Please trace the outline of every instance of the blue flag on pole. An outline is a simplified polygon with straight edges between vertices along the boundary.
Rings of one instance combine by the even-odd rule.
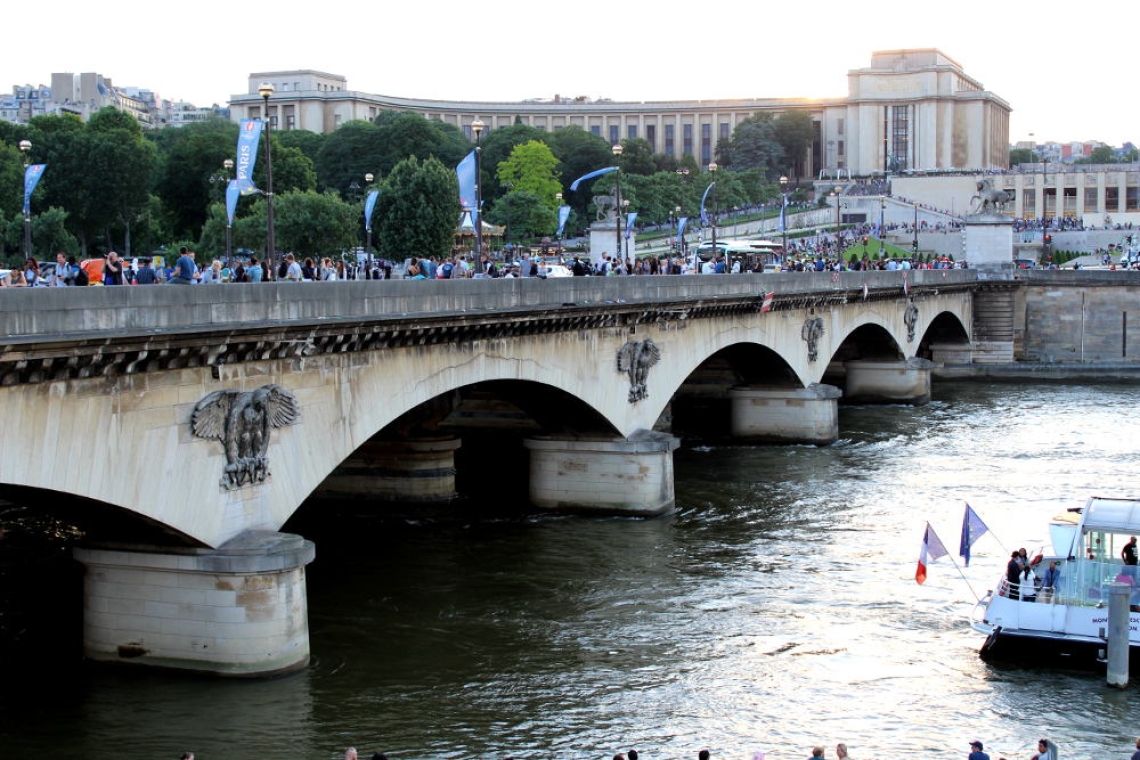
[[[474,209],[476,205],[476,186],[477,182],[476,171],[476,154],[473,149],[457,166],[456,171],[459,188],[459,197],[461,208],[469,211]]]
[[[571,184],[569,189],[572,191],[576,191],[580,183],[619,169],[615,166],[608,167],[588,173],[577,179]]]
[[[226,200],[227,226],[232,226],[235,216],[238,199],[241,194],[239,184],[236,179],[231,179],[227,186],[225,200]]]
[[[562,236],[564,228],[569,216],[571,209],[570,205],[561,205],[558,211],[559,224],[557,234],[560,238]]]
[[[787,200],[785,195],[783,200],[780,213],[779,224],[779,230],[782,232],[786,231],[786,218]]]
[[[46,164],[34,164],[27,166],[25,173],[25,183],[23,207],[23,211],[26,215],[30,209],[30,198],[43,173],[46,168]]]
[[[682,217],[678,220],[677,231],[677,237],[680,238],[684,236],[684,230],[688,220],[688,217]]]
[[[715,187],[715,182],[711,182],[708,186],[702,196],[700,208],[700,216],[703,224],[709,224],[709,218],[706,212],[705,207],[707,197],[712,189]]]
[[[639,212],[632,212],[627,214],[627,227],[625,233],[625,238],[629,239],[631,235],[631,232]]]
[[[242,120],[240,127],[237,151],[236,173],[239,191],[242,196],[251,195],[260,192],[253,181],[253,173],[258,153],[258,146],[264,122],[260,120]]]
[[[365,226],[366,230],[371,230],[372,219],[378,196],[378,191],[372,190],[367,194],[364,210]]]
[[[965,509],[960,546],[960,554],[964,559],[964,565],[969,566],[971,545],[988,531],[988,527],[967,503]]]

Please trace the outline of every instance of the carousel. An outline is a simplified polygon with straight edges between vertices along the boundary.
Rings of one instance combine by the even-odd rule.
[[[475,228],[470,211],[464,210],[461,214],[459,222],[454,236],[453,255],[473,254],[475,247]],[[483,250],[490,255],[496,249],[502,249],[503,240],[505,233],[505,226],[495,226],[481,220],[483,246]]]

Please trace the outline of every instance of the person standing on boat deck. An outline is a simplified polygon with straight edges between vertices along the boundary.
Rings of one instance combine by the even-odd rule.
[[[1020,592],[1021,601],[1036,602],[1037,592],[1037,578],[1034,572],[1032,565],[1026,565],[1023,571]]]
[[[1140,737],[1138,737],[1135,744],[1136,750],[1131,756],[1131,760],[1140,760]]]
[[[1032,756],[1031,760],[1058,760],[1058,755],[1057,746],[1050,740],[1043,738],[1038,741],[1038,752]]]
[[[1011,559],[1007,565],[1006,578],[1008,586],[1008,598],[1016,600],[1019,599],[1019,593],[1022,569],[1018,552],[1014,551],[1011,555]]]
[[[836,747],[836,755],[839,760],[851,760],[849,753],[848,755],[847,745],[844,743],[838,743]],[[986,760],[990,760],[987,757]]]
[[[1047,603],[1052,601],[1056,588],[1059,584],[1060,580],[1061,572],[1059,568],[1059,562],[1054,560],[1050,564],[1043,577],[1040,595],[1040,601]]]
[[[824,757],[824,747],[820,746],[817,746],[812,749],[811,760],[816,760]]]
[[[983,745],[981,741],[974,740],[970,743],[971,751],[968,756],[968,760],[990,760],[989,755],[983,751]]]
[[[1137,541],[1137,537],[1133,536],[1129,542],[1123,548],[1121,553],[1122,559],[1125,565],[1134,566],[1138,565]]]

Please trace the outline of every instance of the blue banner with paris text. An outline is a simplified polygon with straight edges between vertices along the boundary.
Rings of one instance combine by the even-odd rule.
[[[632,212],[627,215],[627,225],[625,233],[625,238],[629,239],[636,219],[638,215],[638,212]]]
[[[558,216],[559,222],[557,234],[560,238],[562,235],[571,210],[570,205],[561,205],[558,211]]]
[[[688,217],[682,217],[678,220],[677,233],[677,237],[680,238],[684,236],[684,230],[688,220]]]
[[[30,209],[30,198],[43,173],[46,168],[46,164],[34,164],[26,167],[25,173],[23,211],[26,215]]]
[[[253,174],[258,152],[260,138],[264,122],[260,120],[247,119],[241,122],[237,147],[236,174],[239,192],[243,196],[251,195],[260,192],[253,181]]]

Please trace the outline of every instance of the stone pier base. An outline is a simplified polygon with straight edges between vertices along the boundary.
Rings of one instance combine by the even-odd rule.
[[[323,498],[362,499],[395,502],[441,502],[457,498],[456,483],[455,451],[460,447],[460,439],[452,436],[402,440],[372,440],[363,445],[328,477],[319,489],[319,495]]]
[[[899,403],[921,405],[929,402],[931,393],[931,370],[934,364],[927,359],[912,358],[905,361],[854,360],[846,362],[846,385],[843,398],[858,403]]]
[[[838,399],[843,395],[839,388],[829,385],[813,383],[806,388],[793,388],[750,386],[735,387],[730,390],[732,436],[741,440],[762,442],[827,444],[838,440]]]
[[[530,455],[530,501],[539,508],[562,511],[582,511],[622,515],[652,516],[670,511],[675,507],[674,474],[672,453],[679,445],[679,439],[667,434],[646,431],[627,439],[564,439],[549,437],[528,438],[523,442]]]
[[[299,536],[266,531],[245,533],[216,549],[184,552],[75,548],[74,557],[87,568],[84,583],[84,653],[92,660],[192,671],[227,676],[267,676],[306,667],[310,656],[306,593],[305,566],[315,558],[315,545]]]

